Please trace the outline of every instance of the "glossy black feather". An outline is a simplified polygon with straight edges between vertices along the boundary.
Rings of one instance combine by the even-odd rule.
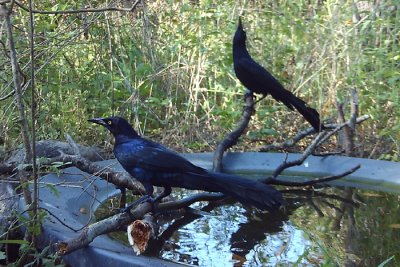
[[[168,189],[172,187],[177,187],[195,190],[202,190],[212,192],[221,192],[234,198],[244,204],[248,204],[264,210],[276,210],[281,205],[283,201],[281,193],[272,187],[262,183],[235,175],[216,173],[208,171],[193,164],[175,152],[153,141],[140,137],[128,122],[122,118],[118,117],[113,117],[109,118],[100,118],[88,120],[104,126],[114,135],[115,139],[114,153],[117,159],[126,171],[143,184],[148,195],[152,195],[153,191],[153,186],[159,186]]]

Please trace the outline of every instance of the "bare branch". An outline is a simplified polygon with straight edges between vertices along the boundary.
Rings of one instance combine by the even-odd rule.
[[[30,74],[31,80],[30,84],[31,90],[31,124],[32,162],[31,160],[32,167],[33,189],[33,199],[32,203],[33,215],[32,226],[41,228],[41,223],[38,217],[38,204],[39,198],[38,175],[38,169],[36,159],[37,159],[36,152],[36,104],[35,81],[35,67],[34,32],[34,16],[32,12],[33,7],[32,0],[29,0],[29,21],[30,27],[29,36],[30,58]],[[32,235],[32,242],[34,247],[37,247],[37,237],[34,232]],[[18,65],[18,71],[20,68]]]
[[[65,137],[67,141],[71,147],[73,151],[73,154],[79,156],[81,156],[80,150],[77,144],[70,135],[66,133],[65,136]]]
[[[61,241],[56,244],[58,253],[61,255],[65,255],[90,244],[94,239],[96,237],[100,235],[109,233],[118,229],[122,226],[130,224],[133,221],[142,219],[148,213],[152,211],[152,205],[147,202],[143,202],[129,214],[128,212],[120,213],[85,227],[78,237],[65,241]],[[175,209],[179,209],[197,201],[218,200],[225,197],[221,194],[202,193],[196,195],[190,196],[181,200],[163,203],[160,203],[156,210],[159,212],[163,212]]]
[[[236,144],[241,135],[244,133],[251,119],[251,116],[255,113],[254,102],[254,96],[252,92],[246,89],[245,96],[245,106],[242,117],[234,130],[227,135],[217,147],[214,154],[213,165],[213,170],[217,172],[222,171],[222,159],[224,152]]]
[[[351,95],[352,99],[351,104],[351,116],[349,122],[350,120],[350,124],[349,126],[353,129],[355,129],[355,126],[358,113],[358,94],[356,90],[356,89],[353,88],[351,91]]]
[[[160,212],[173,209],[185,208],[192,204],[196,202],[203,201],[215,201],[220,200],[226,197],[224,194],[220,193],[200,193],[195,195],[189,196],[179,200],[171,202],[165,202],[161,204],[160,205],[159,210]]]
[[[124,172],[116,172],[110,168],[106,167],[102,167],[86,159],[81,156],[73,155],[69,155],[59,151],[61,155],[57,157],[53,158],[43,164],[48,164],[59,161],[64,162],[72,162],[72,164],[81,170],[92,174],[98,176],[115,185],[122,188],[126,188],[133,191],[134,194],[144,194],[144,190],[141,184],[132,178],[128,173]]]
[[[344,152],[344,150],[339,150],[341,151],[332,151],[320,152],[316,153],[318,152],[313,152],[312,155],[322,157],[330,156],[335,155],[342,155]]]
[[[356,119],[358,111],[358,97],[356,89],[351,89],[351,111],[350,118],[340,135],[339,145],[343,147],[347,156],[352,156],[355,154],[354,147],[354,141],[355,131]],[[343,103],[337,103],[338,114],[338,118],[339,122],[344,122],[345,120],[344,112],[343,107]]]
[[[12,68],[13,78],[15,89],[16,100],[18,106],[21,129],[22,138],[25,146],[26,152],[26,161],[30,163],[32,156],[32,151],[30,142],[29,137],[29,132],[28,124],[26,119],[25,110],[25,106],[22,97],[22,92],[20,78],[18,70],[19,70],[19,66],[17,58],[17,54],[15,48],[12,30],[12,26],[10,17],[10,13],[4,5],[0,5],[0,15],[4,16],[5,26],[7,31],[8,43],[10,51],[10,60]]]
[[[138,207],[130,214],[125,212],[124,213],[120,213],[90,225],[83,229],[83,230],[78,237],[66,241],[58,242],[56,245],[58,254],[63,255],[68,254],[78,249],[85,247],[91,243],[94,239],[96,237],[100,235],[109,233],[116,230],[123,225],[127,225],[133,221],[139,219],[143,218],[146,213],[150,212],[152,208],[151,204],[145,202]]]
[[[20,68],[18,63],[16,50],[15,47],[12,29],[11,17],[11,13],[12,7],[14,2],[12,0],[9,11],[4,4],[0,5],[0,16],[4,17],[4,24],[6,29],[9,49],[9,56],[12,69],[13,81],[15,89],[15,96],[19,113],[19,120],[21,129],[21,133],[25,148],[25,162],[31,162],[32,158],[32,150],[29,138],[29,129],[27,120],[25,112],[25,106],[23,101],[21,85],[19,73]],[[25,202],[27,206],[32,206],[32,198],[31,193],[28,187],[28,176],[26,171],[20,170],[18,173],[18,177],[24,196]],[[26,240],[31,240],[31,232],[26,230],[24,238]],[[20,258],[23,263],[26,257],[23,254]]]
[[[140,0],[138,0],[134,2],[130,8],[121,8],[109,6],[110,7],[98,8],[89,8],[72,10],[54,11],[48,11],[32,10],[33,13],[40,14],[69,14],[84,13],[101,12],[114,11],[131,12],[135,9],[140,2]],[[26,11],[30,10],[27,8],[18,1],[15,1],[16,5],[17,5],[21,8]]]
[[[284,149],[292,147],[301,140],[317,132],[311,127],[302,131],[297,134],[291,139],[281,143],[276,143],[262,147],[260,150],[261,152],[265,152],[273,150],[277,150]],[[326,130],[332,130],[336,131],[333,133],[335,133],[347,125],[350,121],[348,122],[339,123],[331,124],[324,124]],[[369,119],[369,115],[364,115],[355,119],[355,124],[359,124],[363,122],[368,119]],[[329,137],[331,136],[330,134]]]
[[[337,175],[333,175],[320,178],[304,182],[293,182],[285,181],[274,179],[268,179],[265,181],[269,184],[279,185],[292,186],[301,186],[301,187],[324,183],[335,180],[339,179],[353,173],[361,167],[361,165],[359,164],[349,170]]]
[[[324,132],[320,132],[317,136],[305,150],[302,155],[299,159],[288,162],[285,160],[281,165],[276,168],[272,175],[272,177],[267,179],[266,182],[269,183],[269,181],[275,178],[279,175],[286,169],[291,167],[300,165],[313,153],[315,149],[320,143],[327,134],[327,132],[323,131]]]
[[[310,127],[296,134],[293,138],[286,141],[282,143],[273,143],[273,144],[262,147],[259,151],[264,152],[272,150],[278,150],[287,148],[292,147],[301,140],[308,136],[312,135],[312,134],[316,133],[315,129],[312,127]]]

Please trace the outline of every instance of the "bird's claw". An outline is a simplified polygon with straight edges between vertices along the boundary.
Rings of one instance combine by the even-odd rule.
[[[131,211],[132,208],[137,206],[145,202],[147,202],[152,206],[152,210],[154,213],[161,199],[158,197],[154,197],[147,195],[145,195],[136,200],[127,206],[127,207],[120,209],[120,213],[128,213],[131,218],[134,219],[132,214]]]
[[[148,195],[145,195],[143,196],[131,203],[127,206],[123,208],[120,209],[120,213],[124,213],[126,212],[130,214],[131,214],[130,212],[132,208],[141,204],[145,202],[147,202],[151,203],[153,197],[152,197]]]
[[[244,94],[244,100],[248,99],[246,98],[249,97],[254,97],[254,93],[251,91],[247,89]]]

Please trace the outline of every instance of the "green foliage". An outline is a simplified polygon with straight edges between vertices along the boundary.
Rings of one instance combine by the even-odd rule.
[[[0,243],[3,244],[12,244],[27,245],[30,243],[24,240],[13,240],[7,239],[9,240],[0,240]]]
[[[20,249],[22,254],[28,255],[28,257],[30,257],[32,261],[25,265],[23,266],[37,266],[54,267],[58,267],[65,266],[65,264],[63,263],[61,258],[55,254],[51,254],[50,251],[50,246],[48,246],[39,251],[34,249],[30,246],[26,244],[22,244]],[[17,262],[9,264],[6,266],[12,267],[17,266],[21,266],[21,262],[17,261]]]
[[[105,131],[93,130],[86,120],[90,117],[118,114],[127,117],[143,133],[173,144],[183,140],[188,143],[206,139],[212,145],[234,126],[241,114],[243,88],[235,77],[232,66],[231,41],[236,28],[238,15],[244,10],[243,21],[248,34],[248,47],[253,57],[275,75],[287,87],[319,110],[324,121],[336,118],[335,104],[336,100],[349,101],[349,88],[358,89],[360,114],[369,114],[373,117],[359,129],[360,141],[371,153],[371,157],[398,161],[400,133],[400,95],[398,2],[391,0],[380,3],[364,1],[344,1],[206,1],[195,2],[189,1],[153,1],[131,13],[108,12],[73,15],[56,15],[36,14],[35,19],[37,36],[36,40],[38,105],[38,139],[62,139],[67,132],[73,135],[76,141],[93,144],[107,138]],[[281,103],[267,99],[259,103],[250,129],[252,138],[259,138],[262,134],[290,135],[299,128],[309,126],[298,116],[294,116]],[[0,117],[4,123],[0,128],[6,147],[14,146],[18,141],[19,130],[15,105],[11,97],[0,109]],[[36,4],[38,10],[63,10],[81,7],[85,4],[70,2],[41,2]],[[16,41],[22,67],[29,62],[26,37],[15,31]],[[13,21],[20,28],[27,28],[27,13],[18,8]],[[0,84],[3,89],[11,78],[6,68]],[[100,6],[105,3],[97,1],[89,4]]]
[[[233,73],[231,45],[239,14],[244,11],[243,20],[248,36],[248,47],[253,58],[269,70],[289,89],[319,110],[324,120],[333,120],[336,116],[335,104],[337,100],[348,102],[350,88],[358,89],[360,114],[369,114],[373,118],[358,129],[359,143],[369,153],[368,157],[399,161],[400,149],[400,82],[399,1],[316,1],[231,1],[169,1],[146,1],[146,7],[140,6],[133,12],[86,13],[63,15],[35,14],[35,29],[37,132],[37,139],[64,139],[64,133],[70,133],[78,143],[98,144],[103,140],[110,140],[108,134],[86,122],[88,118],[118,114],[128,118],[140,132],[162,141],[179,150],[209,151],[236,123],[241,116],[243,103],[243,88]],[[272,138],[285,138],[300,128],[308,127],[307,123],[279,103],[267,98],[257,105],[247,138],[261,140]],[[13,149],[21,142],[18,115],[15,101],[12,97],[0,102],[0,154]],[[15,5],[12,20],[18,59],[27,77],[29,72],[28,13]],[[84,6],[99,7],[105,5],[105,1],[38,1],[34,9],[53,11],[76,9]],[[0,53],[0,98],[13,91],[11,68],[5,48]],[[377,264],[389,265],[398,261],[398,255],[390,257],[399,248],[382,240],[381,244],[365,244],[389,248]],[[335,245],[336,239],[332,239],[318,247],[326,253],[325,266],[334,266],[337,261]],[[30,247],[26,244],[26,250],[45,265],[53,266],[55,261],[47,256],[46,252],[29,251]],[[24,100],[28,107],[32,105],[28,89]],[[54,164],[49,170],[56,171],[62,164]],[[6,45],[6,34],[0,34],[1,41]],[[29,220],[21,216],[20,222],[27,224]],[[398,221],[384,222],[382,228]],[[37,227],[29,230],[36,234],[40,231]],[[43,221],[45,213],[41,212],[40,216]],[[54,195],[59,193],[52,187]],[[386,235],[388,230],[378,234]],[[396,214],[395,208],[390,214]]]

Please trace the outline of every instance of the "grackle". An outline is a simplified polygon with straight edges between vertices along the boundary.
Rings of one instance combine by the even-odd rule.
[[[322,124],[321,125],[318,112],[314,109],[306,106],[305,102],[294,95],[283,87],[280,82],[276,79],[264,68],[253,60],[249,54],[246,47],[246,33],[243,28],[241,18],[239,18],[239,23],[233,39],[233,53],[234,69],[237,77],[244,86],[249,90],[254,93],[262,94],[264,97],[269,94],[275,99],[285,104],[289,109],[294,110],[295,107],[317,132],[324,128]]]
[[[142,183],[145,189],[147,197],[155,202],[170,194],[172,187],[177,187],[195,190],[202,190],[212,192],[220,192],[235,199],[240,202],[247,205],[252,205],[260,209],[265,210],[273,211],[279,208],[283,201],[282,194],[271,186],[267,185],[263,183],[235,175],[212,172],[199,167],[193,164],[175,152],[165,147],[158,143],[142,138],[138,134],[126,120],[120,117],[110,117],[108,118],[99,118],[89,119],[89,121],[106,127],[115,137],[114,154],[117,159],[125,170],[131,175]],[[157,186],[164,187],[164,192],[156,198],[153,198],[153,186]]]

